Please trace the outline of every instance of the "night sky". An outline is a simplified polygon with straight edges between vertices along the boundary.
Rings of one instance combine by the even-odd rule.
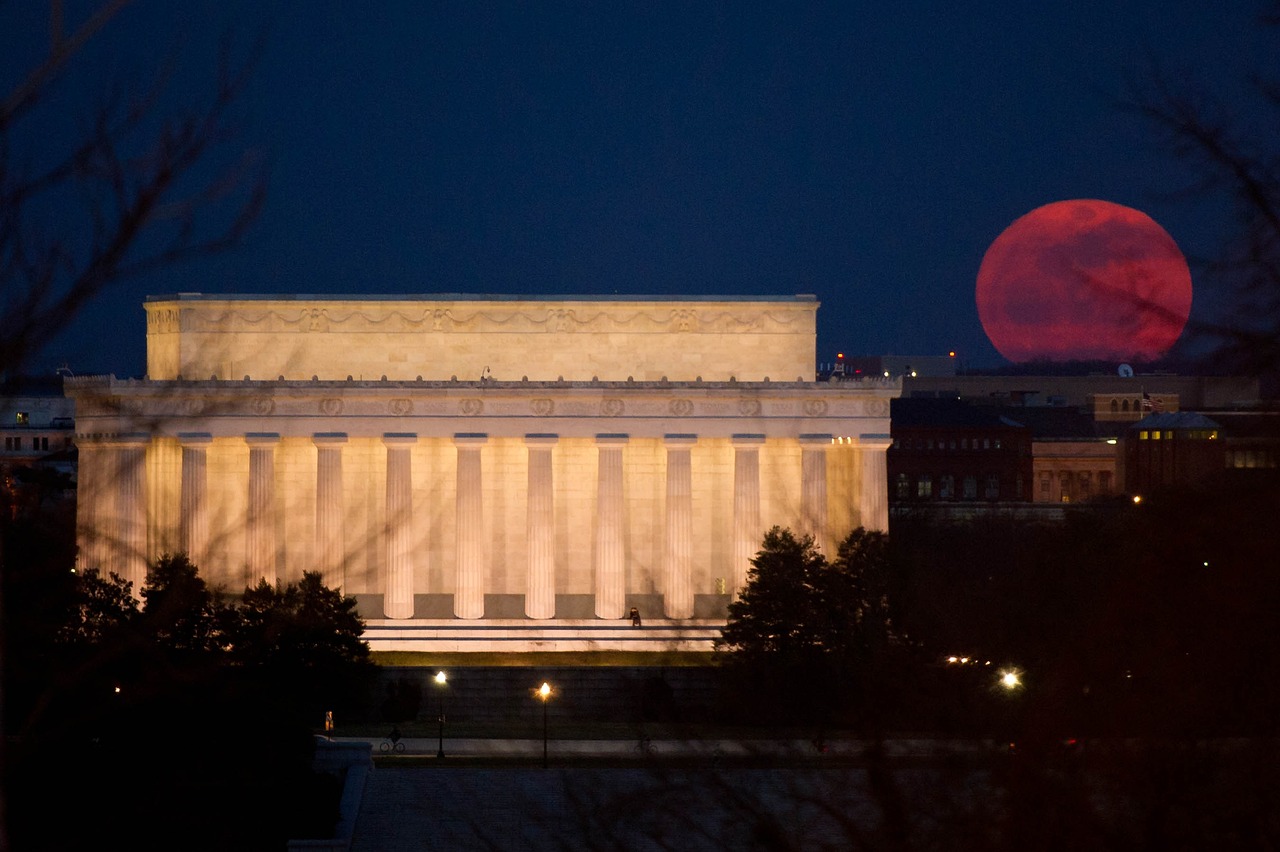
[[[213,293],[817,294],[820,361],[835,354],[959,354],[963,366],[1005,364],[983,333],[974,302],[974,281],[986,248],[1015,218],[1053,200],[1096,198],[1140,208],[1162,225],[1191,259],[1210,251],[1225,229],[1222,206],[1175,197],[1195,179],[1141,119],[1116,107],[1128,81],[1146,79],[1152,62],[1229,103],[1244,94],[1246,65],[1275,63],[1254,2],[906,3],[902,4],[806,3],[324,3],[185,0],[181,3],[140,2],[125,11],[83,55],[49,102],[57,111],[14,141],[36,157],[112,84],[140,81],[168,55],[177,61],[163,108],[177,108],[207,90],[219,37],[228,31],[240,53],[261,33],[266,47],[236,113],[238,133],[220,159],[253,148],[270,163],[267,202],[245,241],[225,254],[115,285],[34,366],[140,376],[144,365],[143,297],[185,291]],[[0,72],[8,82],[46,43],[45,5],[31,1],[0,8]],[[1195,266],[1193,318],[1204,318],[1215,300]],[[83,14],[81,3],[68,2],[70,21]]]

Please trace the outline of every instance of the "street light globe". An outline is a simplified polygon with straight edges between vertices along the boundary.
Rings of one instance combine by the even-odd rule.
[[[545,702],[550,697],[552,690],[550,685],[545,681],[537,691],[538,696]]]
[[[1006,690],[1012,690],[1021,685],[1020,677],[1016,671],[1003,671],[1000,677],[1000,683]]]
[[[436,683],[442,686],[446,684],[447,680],[446,674],[442,671],[440,671],[435,675],[434,679]]]

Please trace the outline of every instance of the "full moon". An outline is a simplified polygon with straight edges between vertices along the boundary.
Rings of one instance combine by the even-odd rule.
[[[1012,362],[1081,360],[1148,361],[1162,357],[1178,339],[1189,317],[1192,298],[1191,277],[1185,258],[1170,235],[1145,213],[1105,200],[1063,200],[1034,209],[1009,225],[986,250],[977,278],[976,303],[983,328],[996,349]]]

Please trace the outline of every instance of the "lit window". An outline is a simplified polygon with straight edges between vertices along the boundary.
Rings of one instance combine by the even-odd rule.
[[[29,425],[29,413],[25,411],[18,411],[16,414],[16,425],[22,426]]]
[[[1154,430],[1151,434],[1151,440],[1160,440],[1162,436],[1161,430]]]
[[[932,496],[932,481],[931,476],[926,474],[919,477],[917,481],[917,498],[927,499]]]
[[[1145,430],[1139,431],[1139,440],[1147,440],[1149,437],[1149,432]]]

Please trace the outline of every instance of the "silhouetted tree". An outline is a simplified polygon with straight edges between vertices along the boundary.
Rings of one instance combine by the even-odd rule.
[[[72,591],[69,617],[58,629],[58,637],[63,644],[75,646],[88,646],[102,644],[120,636],[124,630],[133,624],[140,614],[138,603],[132,592],[132,583],[113,573],[104,578],[97,569],[88,569],[79,575]]]
[[[325,710],[338,709],[348,716],[354,699],[360,699],[372,683],[373,668],[367,643],[361,638],[364,624],[356,612],[356,600],[324,585],[319,572],[305,572],[300,582],[272,585],[263,580],[255,587],[246,589],[228,622],[229,655],[233,662],[245,668],[269,688],[289,690],[303,715],[317,720]]]
[[[1237,220],[1226,245],[1206,266],[1209,274],[1235,291],[1237,298],[1229,316],[1197,322],[1192,329],[1215,344],[1221,365],[1255,375],[1280,376],[1280,143],[1280,78],[1273,67],[1256,70],[1237,92],[1248,97],[1247,108],[1225,102],[1222,96],[1196,87],[1185,74],[1174,78],[1159,71],[1123,101],[1127,107],[1146,117],[1164,136],[1172,151],[1190,165],[1189,177],[1178,190],[1197,197],[1222,194],[1229,201]],[[1260,25],[1277,38],[1275,47],[1280,50],[1280,2],[1271,0],[1259,17]]]
[[[890,594],[891,576],[887,535],[858,528],[840,543],[835,560],[828,562],[809,535],[798,538],[789,530],[775,527],[768,531],[748,573],[748,581],[738,599],[730,604],[727,621],[716,648],[730,651],[748,683],[758,684],[752,692],[781,698],[781,710],[794,715],[794,721],[821,721],[836,710],[852,708],[851,700],[874,690],[893,643]],[[856,708],[866,711],[868,703],[859,701]]]
[[[265,168],[257,155],[240,155],[216,162],[233,136],[231,111],[249,79],[252,63],[234,61],[227,46],[205,97],[186,97],[176,108],[163,97],[172,69],[160,60],[153,80],[88,109],[76,123],[67,118],[85,107],[60,101],[61,83],[74,74],[95,74],[98,70],[78,62],[86,45],[99,36],[128,4],[128,0],[102,0],[71,21],[62,0],[50,0],[47,29],[27,35],[31,41],[48,37],[48,54],[0,91],[0,375],[17,374],[91,302],[117,281],[219,251],[237,240],[257,214],[265,192]],[[17,32],[25,14],[4,14],[0,26]],[[6,846],[6,801],[0,797],[0,849]],[[8,728],[0,717],[0,749],[8,740]],[[0,645],[0,671],[6,650]]]
[[[229,617],[185,553],[163,555],[148,568],[146,581],[141,591],[143,606],[138,630],[156,647],[166,653],[181,657],[219,655],[227,642],[226,623]]]

